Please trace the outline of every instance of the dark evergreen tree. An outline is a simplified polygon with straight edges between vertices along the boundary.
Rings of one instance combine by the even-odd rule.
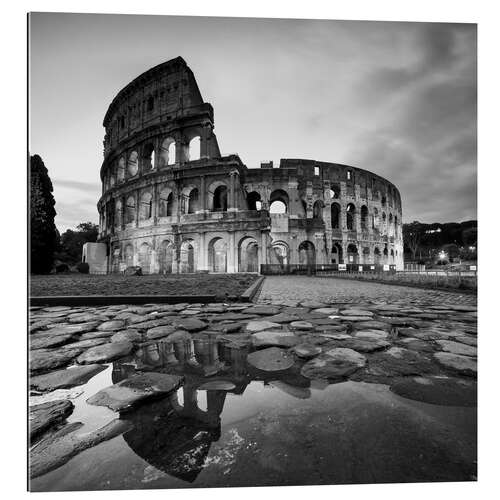
[[[30,272],[34,274],[45,274],[51,271],[54,261],[54,253],[58,246],[58,234],[54,220],[56,214],[52,183],[42,159],[39,155],[30,156],[30,172],[29,170],[30,194]]]

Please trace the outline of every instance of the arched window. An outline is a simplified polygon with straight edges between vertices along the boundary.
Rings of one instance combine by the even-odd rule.
[[[386,223],[386,218],[387,220],[386,213],[384,212],[382,212],[382,222],[384,226]]]
[[[374,229],[378,229],[379,225],[379,218],[378,209],[376,208],[373,209],[372,222],[372,228]]]
[[[383,195],[381,199],[381,203],[383,207],[384,206],[385,207],[387,203],[387,199],[386,195]]]
[[[358,250],[356,245],[354,244],[349,244],[347,248],[347,260],[349,264],[357,264],[359,259]]]
[[[397,216],[394,216],[394,231],[396,238],[398,235],[398,220]]]
[[[142,166],[142,170],[143,172],[147,172],[154,168],[154,158],[155,154],[154,149],[154,145],[152,144],[146,144],[144,147],[143,151]]]
[[[253,191],[247,194],[247,198],[248,210],[261,210],[262,206],[261,197],[260,193],[256,192],[257,191]]]
[[[195,258],[195,250],[194,245],[192,240],[186,240],[181,243],[180,261],[181,273],[193,273],[196,271]]]
[[[379,264],[380,263],[381,253],[379,248],[377,247],[375,247],[374,252],[374,260],[375,264]]]
[[[368,229],[368,209],[366,205],[363,205],[361,208],[361,213],[360,211],[361,219],[361,229],[366,230]]]
[[[239,272],[258,272],[258,245],[255,239],[248,237],[244,237],[240,242],[238,246],[238,268]]]
[[[134,150],[130,155],[128,161],[128,172],[129,176],[134,176],[137,174],[138,170],[138,163],[139,165],[138,158],[138,153]]]
[[[120,200],[117,200],[115,204],[115,228],[117,229],[121,229],[122,223],[122,204]]]
[[[343,251],[342,246],[340,243],[336,242],[332,242],[331,259],[331,263],[334,264],[338,264],[343,263]]]
[[[323,201],[319,200],[318,200],[314,203],[313,208],[313,218],[322,220],[323,218],[323,209],[324,205]]]
[[[277,242],[272,244],[272,250],[271,257],[272,263],[276,263],[282,265],[287,265],[288,263],[289,247],[283,242]]]
[[[154,107],[154,98],[153,96],[149,96],[147,100],[147,110],[149,111],[153,111]]]
[[[172,192],[168,190],[162,190],[160,194],[159,207],[159,217],[165,217],[172,216],[173,212],[173,205],[174,197]]]
[[[224,185],[219,185],[215,190],[213,196],[213,211],[216,212],[227,211],[227,187]]]
[[[125,221],[127,224],[132,223],[135,221],[136,210],[135,199],[133,196],[129,196],[126,201],[126,216]]]
[[[188,204],[187,209],[187,213],[191,214],[192,213],[197,213],[195,212],[199,210],[199,192],[197,188],[193,188],[189,193],[189,197],[187,203]]]
[[[143,274],[149,274],[151,270],[151,247],[147,243],[143,243],[139,249],[139,266],[141,267]]]
[[[316,261],[315,247],[313,243],[309,241],[304,241],[298,246],[299,260],[299,265],[306,265],[311,266],[315,265]]]
[[[165,240],[161,243],[160,248],[158,261],[159,263],[159,272],[162,274],[167,274],[172,272],[172,268],[174,257],[174,246],[169,240]]]
[[[209,244],[208,249],[210,268],[213,272],[227,272],[227,245],[225,241],[221,238],[214,238]]]
[[[346,212],[346,219],[347,229],[350,230],[355,230],[356,226],[355,215],[356,211],[355,206],[351,203],[347,205]]]
[[[140,201],[139,214],[140,220],[146,220],[152,218],[152,196],[150,192],[146,192],[141,195]]]
[[[340,205],[336,202],[331,204],[331,227],[334,229],[339,229],[340,227]]]
[[[125,246],[124,252],[125,262],[126,267],[130,267],[134,265],[134,252],[133,247],[130,243]]]
[[[117,179],[118,183],[120,183],[124,181],[125,177],[125,158],[121,156],[118,162],[117,175]]]
[[[201,157],[201,140],[200,136],[196,136],[190,140],[189,145],[188,157],[188,161],[195,161],[200,159]]]
[[[280,214],[288,212],[289,201],[288,194],[283,190],[279,189],[272,192],[270,198],[270,208],[269,210],[271,214]]]
[[[168,137],[164,139],[160,148],[160,166],[166,166],[175,164],[176,160],[176,152],[175,141],[172,137]]]

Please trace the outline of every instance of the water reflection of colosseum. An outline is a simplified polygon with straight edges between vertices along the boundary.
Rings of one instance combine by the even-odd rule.
[[[222,156],[214,132],[214,115],[212,106],[203,100],[192,72],[182,58],[178,57],[146,71],[121,90],[112,102],[105,116],[104,161],[100,170],[103,192],[98,204],[100,219],[100,241],[106,248],[105,266],[108,272],[117,272],[131,265],[140,265],[145,273],[184,273],[200,271],[225,272],[258,272],[261,264],[388,264],[403,268],[400,194],[394,185],[372,172],[345,165],[300,159],[282,159],[278,169],[270,162],[261,164],[260,168],[248,168],[237,155]]]

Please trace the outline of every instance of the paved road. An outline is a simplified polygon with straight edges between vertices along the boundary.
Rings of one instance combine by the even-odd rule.
[[[336,278],[332,277],[283,276],[267,276],[259,297],[259,302],[268,302],[279,303],[285,301],[298,301],[309,300],[329,302],[359,302],[364,300],[389,302],[404,301],[441,304],[459,304],[476,305],[477,298],[473,295],[451,292],[436,291],[431,289],[424,289]]]

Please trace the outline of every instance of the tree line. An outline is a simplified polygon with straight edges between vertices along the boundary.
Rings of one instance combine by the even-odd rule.
[[[475,260],[477,255],[477,220],[471,220],[458,223],[436,223],[428,224],[415,221],[411,223],[403,224],[403,239],[405,250],[412,260],[426,260],[433,257],[438,252],[442,251],[446,253],[447,257],[451,259],[459,257],[463,259]]]
[[[30,212],[29,242],[30,258],[30,273],[37,274],[48,274],[58,267],[61,270],[69,269],[81,262],[82,254],[82,247],[84,243],[97,241],[98,231],[98,225],[91,222],[80,223],[75,230],[68,229],[61,235],[57,229],[55,222],[56,213],[52,182],[42,159],[39,155],[34,155],[29,158]]]

